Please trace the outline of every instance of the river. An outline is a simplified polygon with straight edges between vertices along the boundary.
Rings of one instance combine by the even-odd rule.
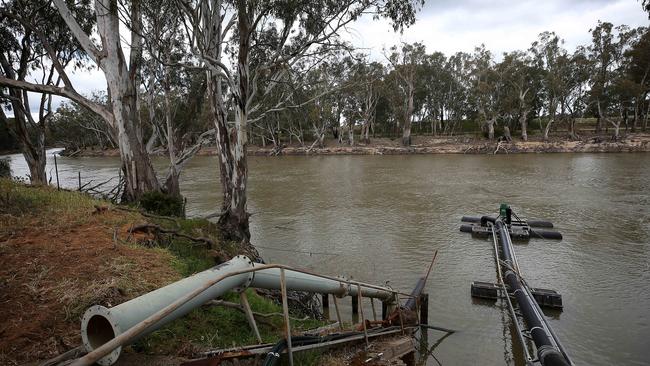
[[[518,347],[512,345],[511,324],[501,302],[477,301],[470,297],[470,281],[496,282],[491,241],[476,239],[458,231],[461,215],[496,214],[500,202],[510,203],[516,213],[527,217],[552,221],[564,235],[563,241],[534,240],[514,244],[523,274],[532,286],[556,290],[563,295],[564,311],[549,314],[551,324],[577,365],[649,365],[650,351],[650,154],[562,154],[482,155],[250,157],[250,202],[252,239],[267,260],[314,269],[322,273],[347,276],[374,283],[389,283],[408,292],[425,270],[435,250],[440,251],[426,291],[430,294],[429,323],[459,330],[439,344],[433,353],[442,365],[524,365]],[[207,215],[218,210],[220,198],[216,157],[196,157],[182,175],[182,191],[188,200],[188,216]],[[106,179],[118,173],[118,158],[57,158],[62,187],[76,187],[78,171],[84,181]],[[21,156],[11,155],[14,174],[23,176],[27,170]],[[433,344],[443,334],[430,330],[428,340]],[[54,163],[48,160],[48,174]],[[154,163],[163,168],[163,159]],[[369,304],[365,304],[366,314],[370,313]],[[349,310],[349,298],[344,303]]]

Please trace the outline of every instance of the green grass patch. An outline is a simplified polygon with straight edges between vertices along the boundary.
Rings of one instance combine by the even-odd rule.
[[[142,339],[132,346],[135,351],[151,354],[172,354],[191,355],[192,353],[211,349],[256,344],[257,340],[243,312],[236,309],[219,306],[208,306],[196,309],[185,316],[172,322],[163,328]],[[172,255],[171,266],[184,277],[207,269],[215,265],[214,259],[209,254],[213,251],[218,251],[229,257],[237,255],[238,245],[234,243],[219,241],[219,231],[217,225],[205,219],[178,219],[174,220],[155,218],[154,223],[194,237],[206,237],[216,242],[219,248],[210,248],[187,239],[171,236],[162,239],[159,245]],[[263,342],[275,343],[282,337],[283,321],[281,305],[270,299],[261,296],[251,289],[247,289],[246,295],[253,311],[262,314],[275,314],[271,316],[258,319],[257,323]],[[290,321],[293,330],[311,329],[324,325],[325,322],[312,319]],[[239,293],[229,292],[221,299],[235,304],[240,302]],[[296,318],[303,319],[302,314],[292,314]]]

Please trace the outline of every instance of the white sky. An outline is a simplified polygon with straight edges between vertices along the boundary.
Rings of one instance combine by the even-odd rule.
[[[521,49],[526,50],[542,31],[554,31],[566,41],[565,46],[571,52],[576,46],[590,43],[589,29],[594,27],[599,20],[608,21],[616,25],[625,24],[633,27],[649,25],[647,14],[642,10],[640,1],[636,0],[439,0],[428,0],[423,9],[418,15],[416,24],[400,34],[394,32],[386,20],[373,21],[371,17],[363,17],[351,26],[344,38],[369,53],[374,60],[383,61],[382,49],[403,42],[423,42],[429,52],[440,51],[448,55],[461,51],[469,52],[482,43],[498,57],[504,52]],[[72,82],[79,93],[88,94],[97,90],[105,90],[105,79],[102,73],[95,68],[90,71],[78,71],[71,75]],[[55,97],[55,106],[64,98]]]

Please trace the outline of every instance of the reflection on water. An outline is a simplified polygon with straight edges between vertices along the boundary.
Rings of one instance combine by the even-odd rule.
[[[361,280],[410,289],[427,266],[435,249],[440,250],[427,290],[430,294],[430,323],[459,330],[436,347],[434,354],[442,364],[522,364],[522,353],[516,340],[512,341],[513,325],[499,303],[477,304],[470,297],[470,281],[496,281],[490,241],[475,239],[458,232],[460,216],[496,212],[500,202],[508,202],[519,215],[553,221],[564,235],[562,242],[534,240],[516,247],[519,263],[531,286],[558,290],[563,295],[564,311],[549,321],[577,364],[647,364],[650,329],[650,154],[534,154],[486,156],[446,155],[416,156],[345,156],[250,158],[250,212],[252,238],[267,259],[331,274],[345,274]],[[182,175],[182,189],[188,200],[188,215],[198,216],[216,212],[220,198],[216,157],[196,157]],[[76,188],[77,172],[81,171],[82,180],[103,179],[117,174],[119,162],[116,158],[58,158],[61,184]],[[19,156],[11,161],[15,172],[22,175],[27,170]],[[434,343],[440,334],[429,330],[428,339]],[[154,163],[164,167],[163,159]]]

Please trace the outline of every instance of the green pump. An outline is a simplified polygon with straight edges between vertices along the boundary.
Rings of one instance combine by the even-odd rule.
[[[501,203],[500,206],[499,213],[500,217],[502,217],[509,226],[511,222],[512,211],[509,205],[505,203]]]

